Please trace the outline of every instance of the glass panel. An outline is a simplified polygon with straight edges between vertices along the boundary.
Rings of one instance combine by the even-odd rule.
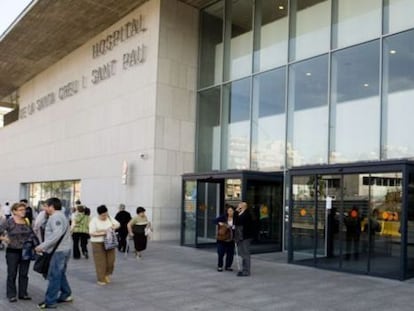
[[[290,51],[290,61],[298,60],[324,53],[328,52],[330,48],[330,36],[331,14],[331,0],[291,0],[291,18]]]
[[[225,182],[225,203],[231,205],[235,208],[237,207],[238,203],[240,203],[242,195],[241,191],[241,179],[226,179]]]
[[[247,192],[246,201],[251,208],[258,222],[256,236],[253,242],[253,249],[264,251],[276,251],[281,250],[282,235],[281,237],[282,229],[283,197],[283,183],[279,182],[267,183],[269,182],[254,181],[250,180],[247,184]]]
[[[198,182],[197,191],[197,244],[214,243],[216,242],[216,228],[214,220],[219,216],[220,212],[220,199],[221,195],[219,183],[212,183]]]
[[[253,9],[252,0],[246,0],[242,1],[236,1],[228,2],[231,6],[231,22],[230,57],[229,68],[230,72],[229,79],[232,80],[250,75],[252,71],[252,50],[253,46],[252,37],[252,15]],[[227,81],[227,74],[226,79]]]
[[[197,189],[196,185],[196,181],[184,181],[184,191],[183,198],[184,196],[183,209],[183,216],[182,214],[183,219],[182,224],[183,224],[182,243],[185,245],[194,245],[195,243],[196,212]]]
[[[293,261],[300,261],[303,263],[313,264],[314,260],[315,238],[315,203],[314,199],[315,195],[315,176],[294,176],[292,179],[292,209],[290,214],[291,216],[291,248],[293,252]]]
[[[200,16],[201,20],[200,57],[199,84],[200,88],[220,83],[222,80],[223,56],[223,14],[224,2],[221,1],[201,11]]]
[[[406,158],[414,156],[414,142],[411,135],[414,131],[414,122],[411,121],[414,114],[414,105],[412,105],[412,98],[414,98],[414,31],[409,31],[400,34],[385,38],[383,45],[383,83],[384,129],[384,145],[383,149],[384,153],[384,158]]]
[[[412,13],[414,10],[414,1],[410,0],[385,0],[384,13],[384,34],[392,33],[410,28],[414,26],[414,20],[412,17]]]
[[[214,88],[203,92],[199,92],[198,109],[198,119],[197,123],[198,127],[197,136],[197,170],[200,172],[220,169],[220,88]]]
[[[382,0],[366,0],[362,1],[358,0],[338,0],[337,13],[336,11],[337,20],[333,28],[333,48],[340,48],[348,46],[375,38],[378,38],[381,34],[381,14]]]
[[[251,79],[243,79],[228,85],[224,88],[225,93],[224,98],[225,103],[224,112],[224,120],[228,120],[223,133],[223,149],[227,152],[222,153],[223,159],[223,169],[245,169],[249,168],[250,130],[250,91]]]
[[[332,63],[331,104],[331,124],[330,159],[331,163],[379,159],[380,111],[379,88],[379,41],[374,41],[359,46],[339,51],[333,54]]]
[[[256,0],[256,19],[255,24],[257,28],[255,32],[254,45],[254,71],[257,72],[287,64],[287,53],[288,49],[287,45],[288,39],[288,0]]]
[[[80,198],[80,181],[51,181],[53,182],[32,183],[23,185],[28,188],[29,197],[28,201],[31,206],[34,207],[36,212],[39,212],[40,202],[52,197],[56,197],[60,199],[66,215],[70,216],[71,212],[71,208],[74,204],[75,200]]]
[[[286,122],[285,103],[285,68],[268,72],[254,77],[253,94],[252,138],[252,152],[251,169],[262,170],[274,170],[281,169],[285,164],[285,143],[285,126]]]
[[[288,167],[316,163],[327,163],[328,145],[328,56],[324,55],[319,57],[290,66],[289,86],[288,139],[287,153]]]
[[[367,217],[369,204],[369,185],[365,186],[362,186],[363,175],[357,174],[343,175],[343,185],[342,189],[343,193],[343,203],[340,220],[342,224],[340,228],[341,232],[343,261],[342,262],[342,268],[349,271],[367,272],[368,268],[368,250],[367,246],[368,242],[368,236],[362,231],[364,219]]]
[[[412,167],[408,175],[407,201],[407,232],[407,277],[414,277],[414,171]]]
[[[401,185],[402,177],[402,173],[398,172],[393,173],[373,174],[370,176],[371,180],[371,197],[369,215],[370,215],[366,233],[369,234],[370,254],[370,272],[388,277],[399,278],[400,274],[401,238],[400,229],[401,225],[402,189]]]
[[[317,209],[318,213],[317,240],[317,265],[321,267],[334,268],[339,268],[339,264],[340,248],[341,244],[340,239],[340,227],[341,217],[340,210],[341,180],[341,175],[324,175],[322,176],[318,176],[318,196]]]

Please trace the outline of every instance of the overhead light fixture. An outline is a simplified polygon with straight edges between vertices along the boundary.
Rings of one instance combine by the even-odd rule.
[[[370,84],[366,83],[362,85],[365,87],[368,87],[369,85]]]
[[[284,6],[283,5],[279,5],[278,8],[280,10],[284,10]]]
[[[396,50],[390,50],[389,53],[392,54],[396,54]]]
[[[313,74],[311,72],[307,72],[306,75],[307,76],[311,76]]]

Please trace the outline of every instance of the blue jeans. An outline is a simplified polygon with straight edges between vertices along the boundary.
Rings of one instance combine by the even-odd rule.
[[[47,279],[49,281],[46,293],[44,302],[48,305],[54,305],[60,300],[64,300],[69,297],[72,293],[71,289],[66,277],[67,264],[70,257],[71,250],[67,250],[63,251],[56,251],[51,258]]]

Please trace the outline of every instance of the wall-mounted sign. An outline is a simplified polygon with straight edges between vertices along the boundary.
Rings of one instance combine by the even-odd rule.
[[[88,81],[91,81],[94,86],[103,81],[111,78],[117,74],[117,64],[122,62],[122,70],[127,70],[145,62],[147,48],[142,42],[134,48],[122,54],[122,59],[113,59],[106,63],[100,65],[91,70],[90,77],[84,75],[79,79],[75,79],[59,87],[57,91],[52,91],[30,103],[25,106],[21,106],[19,110],[19,119],[23,119],[51,105],[55,104],[58,100],[62,101],[70,97],[77,95],[81,90],[87,88]],[[130,38],[148,29],[144,26],[142,14],[138,18],[134,18],[121,26],[121,27],[109,34],[103,39],[92,45],[92,58],[96,58],[109,52],[116,46]]]

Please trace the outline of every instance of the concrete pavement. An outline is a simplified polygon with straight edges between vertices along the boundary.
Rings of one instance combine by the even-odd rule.
[[[414,295],[414,281],[409,280],[404,282],[316,269],[285,263],[284,254],[278,253],[252,255],[252,275],[248,277],[236,277],[236,272],[216,272],[216,253],[212,250],[202,250],[179,246],[178,243],[150,241],[141,261],[137,262],[131,253],[127,258],[118,253],[112,284],[103,287],[97,286],[93,263],[93,259],[70,260],[68,276],[73,292],[74,302],[60,305],[58,310],[96,311],[105,310],[176,311],[224,310],[229,311],[275,311],[347,311],[351,310],[374,311],[413,310],[412,299]],[[0,251],[0,310],[37,310],[36,304],[43,300],[46,284],[40,275],[30,270],[29,294],[33,297],[33,301],[20,301],[10,304],[5,296],[6,270],[4,251]]]

